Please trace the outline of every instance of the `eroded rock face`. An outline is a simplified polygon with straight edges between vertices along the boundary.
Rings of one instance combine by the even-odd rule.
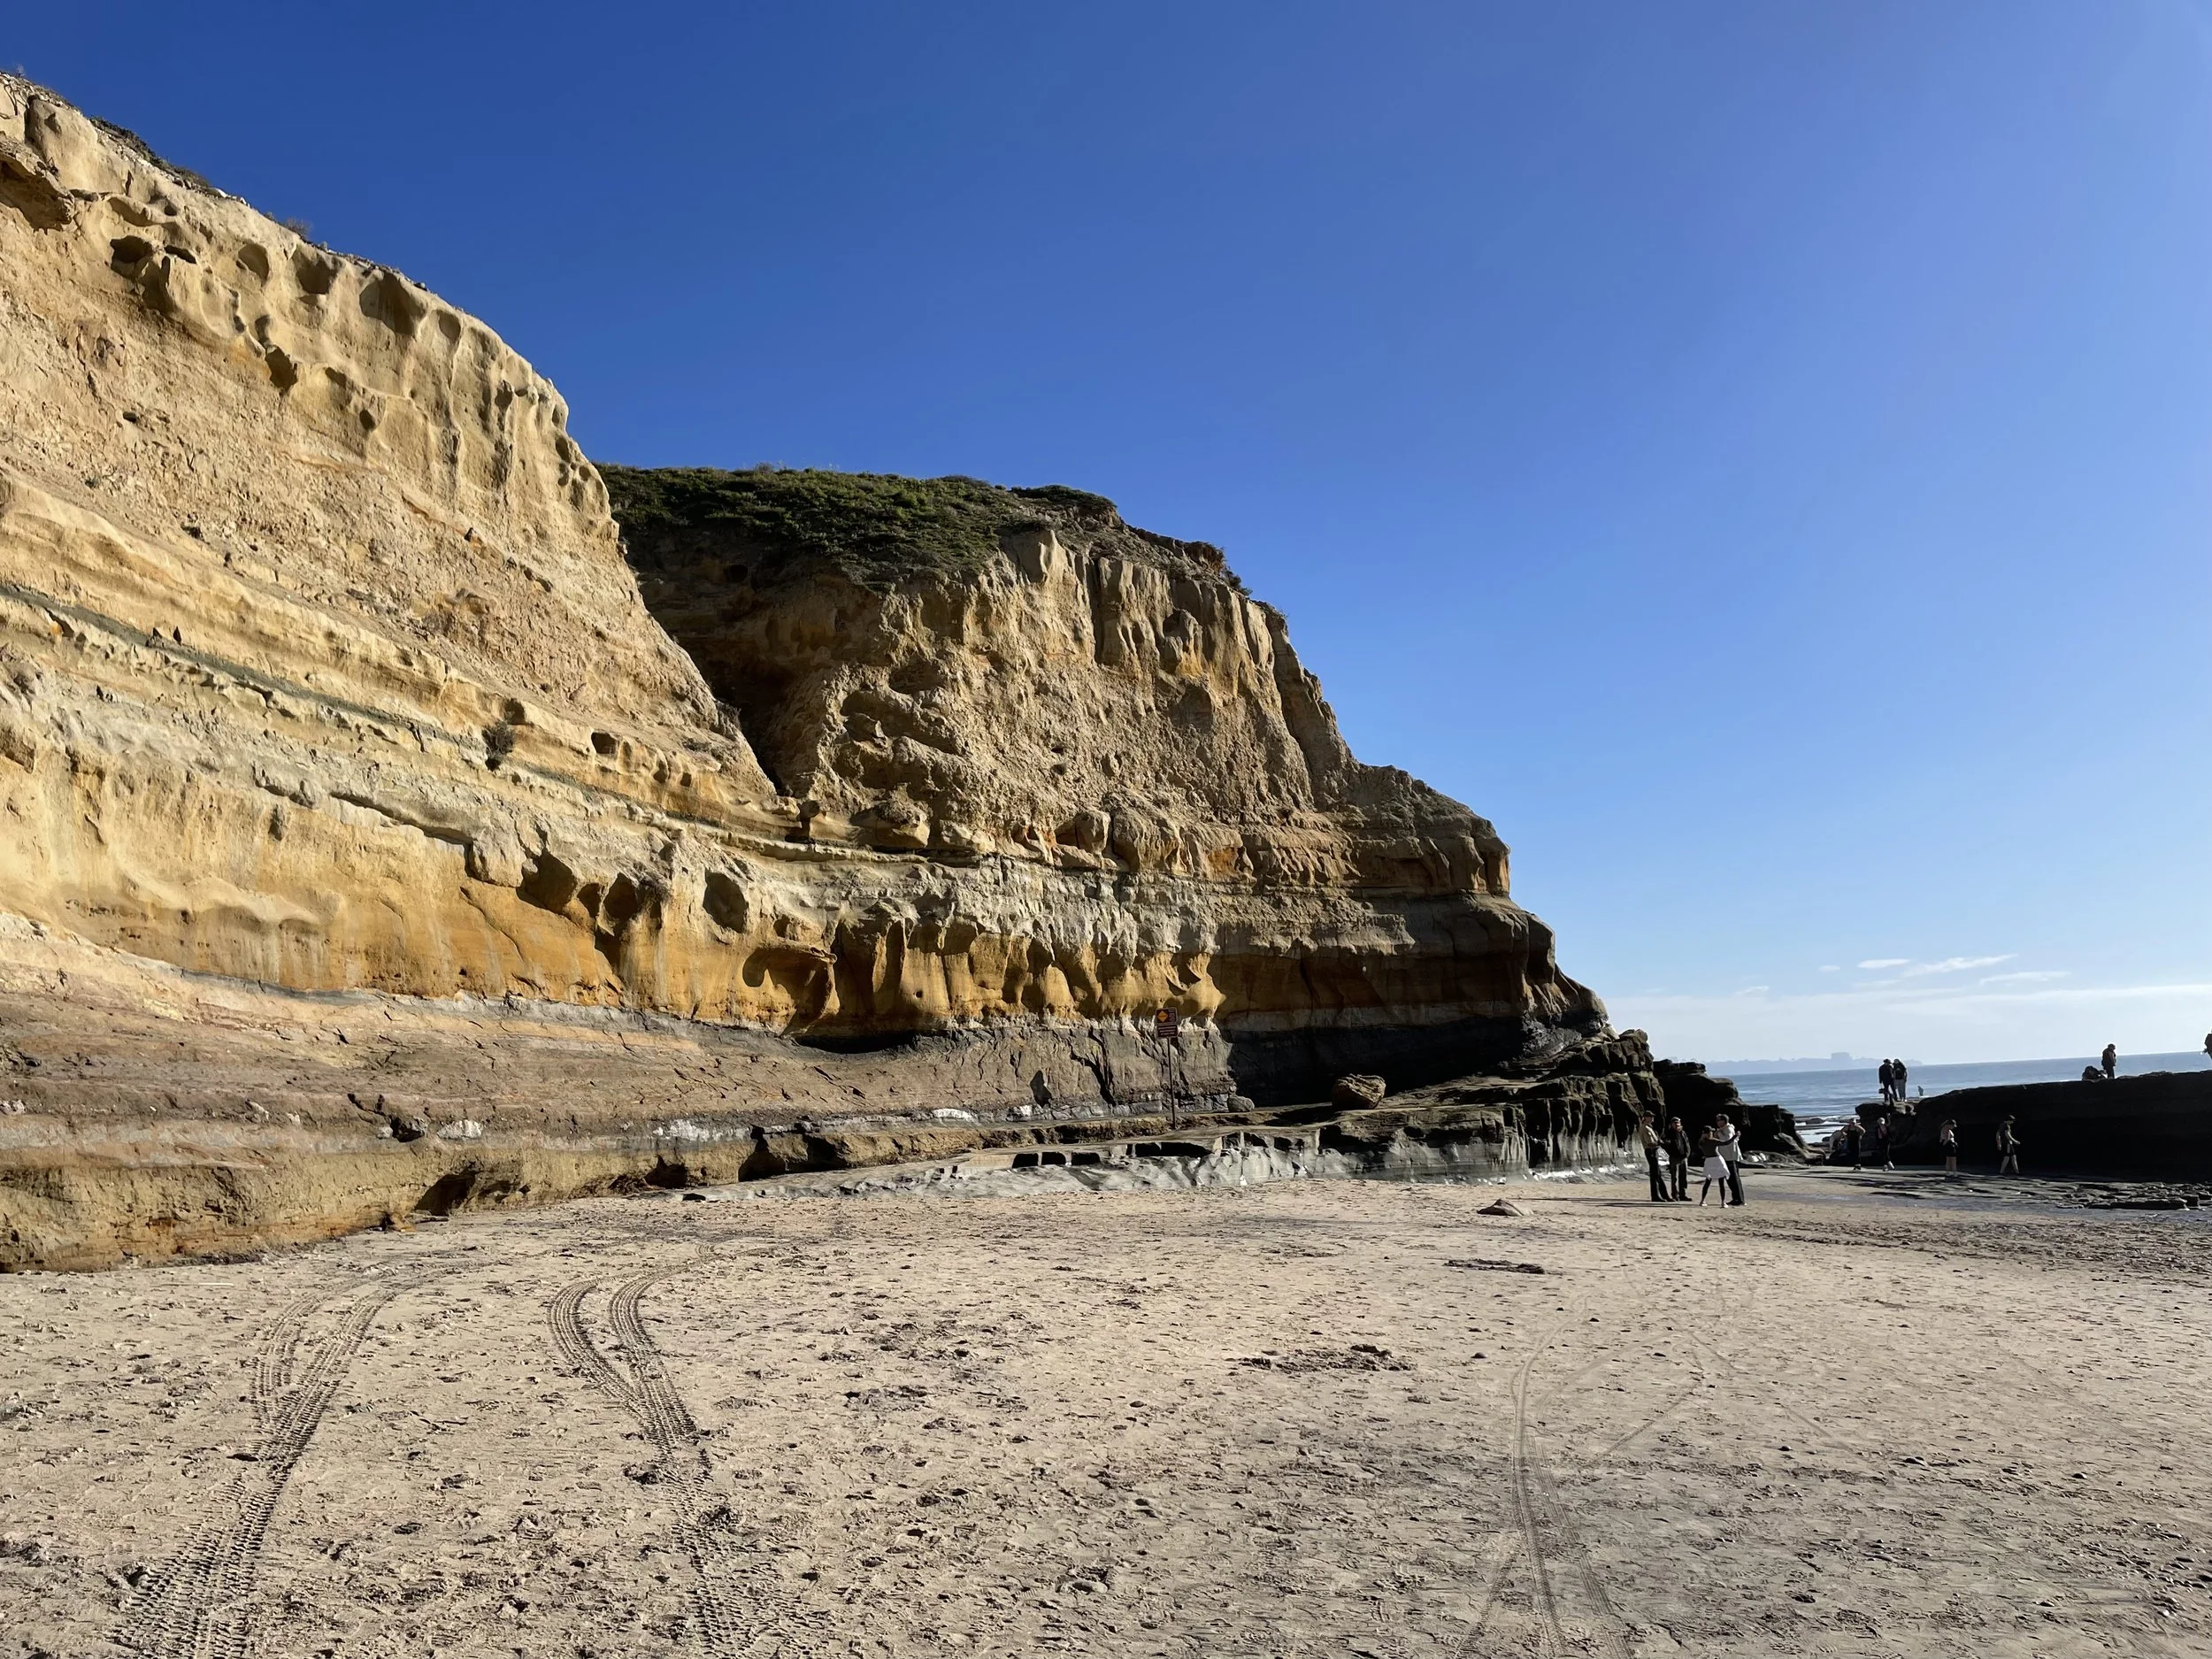
[[[1248,597],[1214,549],[1132,530],[1104,499],[1061,488],[1014,492],[964,480],[915,480],[806,473],[642,472],[611,467],[606,472],[647,601],[706,673],[785,792],[806,800],[815,841],[914,853],[1019,886],[1037,909],[1019,943],[1050,953],[1040,985],[1022,987],[1032,1010],[1097,1019],[1169,1005],[1248,1040],[1314,1032],[1349,1054],[1363,1031],[1489,1024],[1500,1053],[1517,1048],[1526,1027],[1594,1029],[1601,1017],[1590,995],[1556,972],[1548,931],[1509,900],[1506,849],[1489,823],[1400,772],[1355,761],[1278,613]],[[891,944],[910,963],[910,1008],[837,988],[806,1016],[824,1030],[1016,1013],[994,962],[965,969],[956,934],[908,931]]]
[[[949,481],[832,480],[864,509],[827,549],[698,509],[731,497],[726,477],[620,473],[634,575],[601,475],[574,445],[555,390],[485,326],[389,269],[314,245],[28,83],[0,76],[0,1033],[36,1032],[2,1053],[0,1137],[0,1258],[93,1260],[159,1248],[165,1215],[196,1214],[190,1248],[351,1225],[458,1169],[527,1164],[508,1188],[542,1197],[662,1165],[668,1122],[745,1143],[837,1123],[1033,1122],[1182,1102],[1320,1098],[1346,1070],[1417,1086],[1603,1031],[1602,1009],[1555,967],[1549,933],[1508,896],[1505,849],[1486,823],[1401,773],[1353,761],[1277,615],[1247,597],[1213,549],[1134,531],[1096,496],[975,487],[949,541],[908,534]],[[365,997],[391,1064],[451,1087],[385,1089],[335,1037],[303,1073],[298,1033]],[[638,1071],[618,1033],[641,1018],[686,1033]],[[218,1031],[220,1060],[167,1063]],[[1162,1007],[1185,1022],[1170,1043],[1151,1025]]]

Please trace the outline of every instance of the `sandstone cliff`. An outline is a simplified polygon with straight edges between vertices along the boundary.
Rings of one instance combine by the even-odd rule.
[[[815,950],[786,983],[791,1006],[742,1010],[828,1036],[1028,1014],[1091,1020],[1139,1017],[1163,1004],[1219,1025],[1244,1051],[1232,1064],[1249,1091],[1311,1088],[1315,1070],[1386,1051],[1404,1068],[1414,1027],[1451,1027],[1435,1064],[1517,1053],[1535,1031],[1595,1025],[1592,1000],[1555,972],[1548,932],[1507,899],[1506,849],[1489,824],[1399,772],[1354,761],[1279,614],[1248,598],[1214,549],[1130,529],[1107,500],[1065,488],[1010,491],[965,480],[918,480],[806,473],[605,470],[648,603],[699,664],[819,844],[861,847],[944,873],[926,902],[811,904],[777,918],[772,935]]]
[[[1100,497],[952,481],[613,471],[631,549],[553,389],[488,329],[388,268],[314,245],[33,85],[0,76],[0,1260],[89,1260],[358,1225],[436,1188],[553,1194],[668,1165],[672,1140],[777,1164],[836,1121],[896,1138],[1195,1103],[1318,1099],[1341,1068],[1425,1083],[1604,1034],[1602,1009],[1555,968],[1549,933],[1508,897],[1505,850],[1487,824],[1407,777],[1354,762],[1277,615],[1247,596],[1214,549],[1132,529]],[[1186,1021],[1172,1043],[1151,1034],[1160,1007]]]

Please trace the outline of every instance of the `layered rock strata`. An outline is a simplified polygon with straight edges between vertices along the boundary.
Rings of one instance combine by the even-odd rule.
[[[646,599],[702,669],[803,819],[810,844],[859,849],[942,874],[945,886],[884,902],[786,909],[771,936],[814,950],[819,971],[780,980],[789,1003],[735,1010],[829,1040],[1029,1014],[1094,1021],[1141,1018],[1163,1006],[1220,1029],[1239,1084],[1260,1095],[1306,1091],[1369,1058],[1435,1078],[1600,1024],[1594,1000],[1556,972],[1548,930],[1508,898],[1507,851],[1490,824],[1394,769],[1361,765],[1349,753],[1279,614],[1248,597],[1216,549],[1131,529],[1104,499],[1063,488],[1010,491],[964,480],[918,480],[807,473],[605,471]]]
[[[572,441],[556,391],[486,326],[390,269],[316,245],[28,83],[0,76],[0,1262],[82,1261],[311,1235],[501,1187],[544,1197],[699,1162],[780,1157],[778,1135],[907,1136],[1323,1097],[1338,1071],[1376,1070],[1399,1087],[1559,1051],[1605,1030],[1596,999],[1556,972],[1549,933],[1509,897],[1505,849],[1487,823],[1401,773],[1354,762],[1277,615],[1248,598],[1213,549],[1135,531],[1094,495],[818,474],[612,474],[623,493],[634,574],[602,476]]]

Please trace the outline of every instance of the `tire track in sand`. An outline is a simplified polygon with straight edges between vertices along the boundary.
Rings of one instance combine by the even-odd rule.
[[[403,1285],[380,1282],[334,1296],[326,1289],[301,1297],[280,1310],[265,1330],[251,1366],[250,1399],[262,1439],[194,1530],[185,1547],[144,1581],[126,1607],[121,1640],[151,1659],[248,1659],[254,1592],[267,1531],[291,1474],[303,1455],[370,1326]],[[334,1304],[342,1308],[333,1325],[318,1333],[316,1316]]]
[[[1538,1340],[1515,1374],[1510,1392],[1513,1410],[1508,1472],[1515,1525],[1493,1562],[1480,1609],[1455,1650],[1459,1659],[1474,1659],[1518,1560],[1526,1560],[1538,1653],[1560,1658],[1595,1651],[1613,1659],[1629,1659],[1624,1630],[1535,1449],[1529,1417],[1529,1392],[1536,1370],[1566,1330],[1574,1325],[1585,1303],[1577,1297]],[[1555,1386],[1567,1388],[1602,1361],[1593,1358]],[[1572,1589],[1578,1608],[1562,1613],[1562,1588]],[[1671,1403],[1654,1415],[1653,1422],[1673,1408]]]
[[[607,1281],[589,1279],[572,1283],[547,1303],[555,1343],[565,1359],[593,1386],[634,1417],[654,1445],[657,1458],[643,1479],[671,1493],[676,1512],[676,1539],[693,1568],[692,1593],[701,1649],[713,1659],[769,1659],[769,1655],[804,1656],[821,1651],[819,1622],[783,1584],[772,1563],[739,1547],[731,1535],[738,1517],[710,1486],[711,1469],[703,1440],[644,1324],[641,1303],[648,1292],[685,1270],[687,1263],[639,1274],[616,1285],[608,1303],[607,1322],[612,1342],[628,1372],[626,1378],[596,1346],[583,1325],[583,1302]]]

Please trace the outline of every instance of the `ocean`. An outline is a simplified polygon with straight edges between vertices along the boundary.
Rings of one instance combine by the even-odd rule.
[[[1747,1102],[1778,1102],[1795,1114],[1801,1134],[1809,1143],[1839,1125],[1859,1103],[1878,1100],[1879,1089],[1874,1064],[1831,1071],[1754,1073],[1734,1079]],[[2076,1079],[2097,1056],[1956,1064],[1909,1065],[1907,1088],[1911,1094],[1931,1096],[1961,1087]],[[2212,1059],[2200,1052],[2119,1056],[2119,1074],[2212,1069]]]

